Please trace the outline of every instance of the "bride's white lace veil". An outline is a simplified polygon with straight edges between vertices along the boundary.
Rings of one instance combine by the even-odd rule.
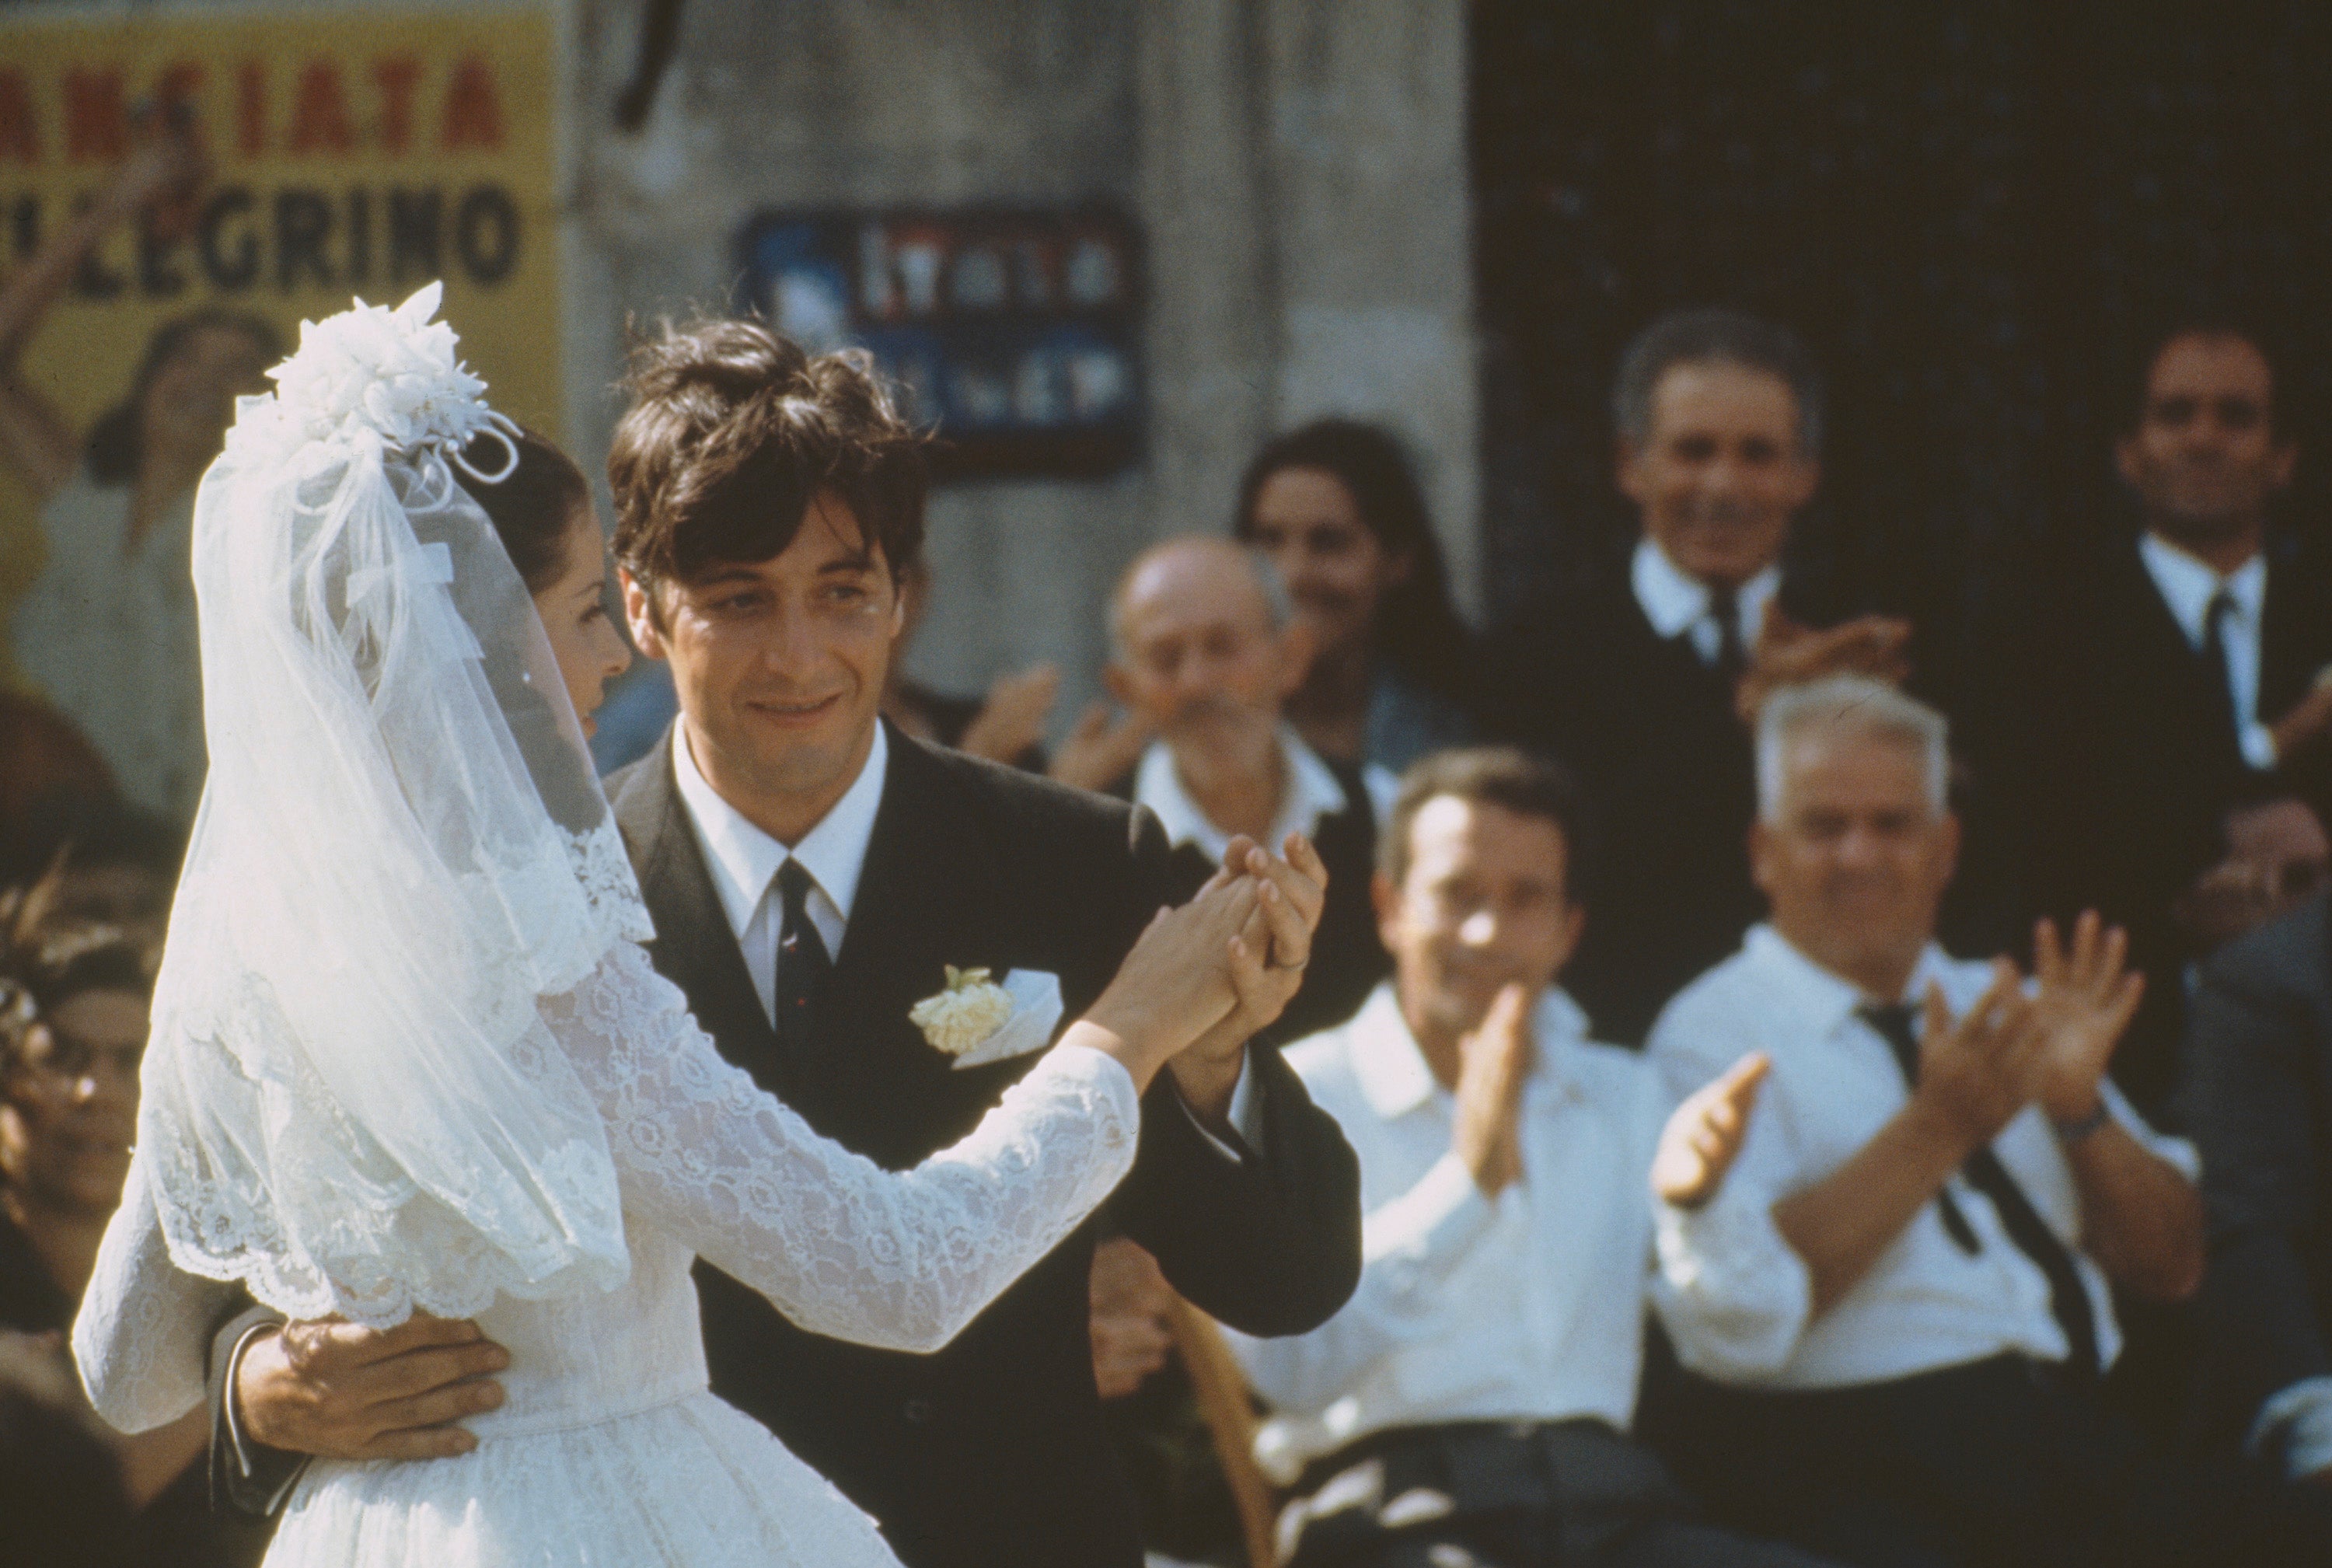
[[[196,497],[193,550],[210,770],[172,914],[141,1091],[139,1150],[174,1261],[194,1274],[244,1281],[259,1299],[290,1315],[393,1323],[416,1309],[469,1316],[502,1293],[532,1297],[620,1282],[629,1270],[614,1171],[600,1116],[540,1018],[539,1002],[577,988],[616,943],[650,934],[635,884],[540,620],[492,525],[453,472],[474,437],[507,427],[461,364],[432,285],[395,311],[365,305],[303,329],[270,395],[248,399]]]

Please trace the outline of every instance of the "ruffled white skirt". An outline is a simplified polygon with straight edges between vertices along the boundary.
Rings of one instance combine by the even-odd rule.
[[[268,1568],[897,1568],[874,1522],[762,1427],[707,1392],[644,1411],[541,1433],[487,1435],[468,1456],[430,1462],[315,1463],[296,1487],[265,1563]]]

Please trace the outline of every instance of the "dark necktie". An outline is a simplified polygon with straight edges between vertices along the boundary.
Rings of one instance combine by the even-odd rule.
[[[2098,1375],[2100,1363],[2094,1312],[2088,1290],[2071,1254],[2035,1209],[1988,1144],[1974,1151],[1963,1164],[1961,1175],[1991,1202],[2010,1238],[2044,1275],[2050,1286],[2051,1312],[2065,1334],[2069,1349],[2068,1364],[2085,1378]],[[1888,1044],[1908,1085],[1916,1086],[1918,1077],[1917,1009],[1909,1004],[1866,1005],[1859,1013]],[[1945,1226],[1963,1250],[1972,1255],[1980,1250],[1980,1241],[1947,1190],[1937,1193]]]
[[[2229,625],[2237,609],[2232,596],[2223,588],[2215,591],[2206,607],[2202,645],[2199,651],[2212,689],[2227,717],[2228,732],[2240,743],[2244,717],[2237,708],[2226,645]]]
[[[810,1058],[811,1028],[816,999],[832,966],[819,931],[808,912],[807,899],[816,882],[799,862],[789,859],[779,870],[776,879],[781,900],[782,913],[774,989],[774,1028],[783,1059],[798,1069]]]
[[[1728,584],[1712,584],[1707,587],[1708,602],[1706,613],[1718,629],[1718,643],[1712,666],[1729,684],[1737,683],[1746,667],[1746,654],[1741,632],[1737,587]]]

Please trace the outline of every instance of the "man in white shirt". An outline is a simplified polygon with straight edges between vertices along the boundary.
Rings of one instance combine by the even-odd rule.
[[[1687,988],[1662,1014],[1647,1048],[1673,1095],[1693,1095],[1750,1052],[1771,1067],[1756,1109],[1695,1143],[1714,1180],[1659,1212],[1658,1305],[1686,1367],[1719,1383],[1698,1423],[1709,1462],[1687,1468],[1715,1498],[1759,1527],[1856,1561],[2134,1564],[2321,1561],[2332,1545],[2332,1497],[2313,1518],[2250,1478],[2174,1467],[2103,1410],[2095,1390],[2120,1348],[2109,1282],[2145,1298],[2181,1300],[2198,1286],[2205,1260],[2192,1150],[2153,1132],[2102,1076],[2141,989],[2122,969],[2122,937],[2085,914],[2068,952],[2044,925],[2031,990],[2012,964],[1952,961],[1933,942],[1935,910],[1953,873],[1959,830],[1945,804],[1946,731],[1940,714],[1877,682],[1837,677],[1776,695],[1761,715],[1753,865],[1773,913],[1737,954]]]
[[[1395,971],[1348,1024],[1291,1047],[1286,1055],[1317,1103],[1337,1118],[1360,1159],[1364,1214],[1362,1280],[1352,1301],[1324,1326],[1298,1338],[1233,1343],[1273,1413],[1258,1438],[1258,1458],[1293,1494],[1279,1525],[1283,1560],[1296,1564],[1784,1564],[1806,1558],[1704,1526],[1655,1457],[1629,1440],[1642,1353],[1653,1221],[1644,1186],[1668,1108],[1657,1077],[1639,1056],[1589,1040],[1584,1017],[1556,983],[1586,918],[1572,892],[1581,807],[1567,775],[1509,750],[1445,752],[1413,767],[1391,817],[1373,898]]]
[[[1132,799],[1158,817],[1190,889],[1206,880],[1235,836],[1276,844],[1298,832],[1314,842],[1328,872],[1327,899],[1303,987],[1273,1032],[1276,1038],[1292,1039],[1348,1018],[1388,966],[1367,904],[1378,826],[1396,788],[1384,769],[1329,762],[1310,748],[1283,719],[1283,703],[1302,682],[1312,651],[1310,635],[1266,559],[1226,540],[1192,537],[1171,540],[1144,553],[1129,568],[1111,604],[1114,656],[1104,675],[1113,696],[1160,737],[1144,751],[1133,777]]]

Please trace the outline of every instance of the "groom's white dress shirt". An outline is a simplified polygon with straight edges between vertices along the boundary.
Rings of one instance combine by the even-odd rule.
[[[1632,1421],[1654,1237],[1648,1171],[1668,1107],[1656,1074],[1634,1053],[1590,1042],[1583,1012],[1560,990],[1543,994],[1532,1017],[1534,1059],[1524,1090],[1519,1133],[1524,1176],[1486,1198],[1452,1147],[1455,1098],[1433,1076],[1387,980],[1349,1022],[1286,1048],[1285,1056],[1319,1105],[1335,1117],[1360,1162],[1363,1217],[1363,1274],[1353,1297],[1327,1324],[1307,1334],[1267,1340],[1229,1336],[1255,1386],[1276,1409],[1257,1437],[1257,1458],[1285,1483],[1310,1461],[1374,1430],[1460,1421],[1598,1419],[1624,1432]]]
[[[798,861],[814,883],[806,906],[832,961],[838,961],[887,778],[888,745],[884,727],[877,722],[869,753],[857,778],[834,808],[791,850],[746,818],[712,789],[693,760],[684,724],[674,724],[674,763],[676,786],[764,1012],[774,1027],[777,961],[783,913],[775,877],[788,860]],[[1251,1061],[1244,1059],[1228,1112],[1230,1123],[1252,1149],[1262,1147],[1261,1109]],[[1191,1113],[1194,1124],[1214,1147],[1234,1161],[1245,1156],[1219,1139]]]
[[[1656,1301],[1685,1365],[1725,1382],[1779,1389],[1823,1389],[1884,1382],[2010,1353],[2055,1362],[2069,1354],[2045,1274],[2012,1239],[1988,1199],[1955,1172],[1946,1187],[1980,1243],[1973,1255],[1953,1241],[1935,1202],[1926,1204],[1851,1289],[1821,1316],[1812,1315],[1810,1275],[1771,1217],[1774,1203],[1832,1174],[1906,1107],[1910,1093],[1888,1044],[1858,1011],[1867,999],[1854,984],[1815,963],[1768,924],[1752,929],[1740,952],[1687,986],[1661,1014],[1645,1048],[1674,1100],[1701,1088],[1752,1049],[1766,1051],[1772,1063],[1739,1157],[1714,1200],[1692,1212],[1660,1207]],[[2090,1298],[2101,1361],[2110,1367],[2121,1345],[2107,1276],[2080,1248],[2081,1201],[2072,1170],[2043,1111],[2029,1104],[1991,1142],[1995,1156],[2074,1257]],[[1955,1017],[1975,1002],[1993,980],[1989,962],[1954,960],[1932,942],[1920,958],[1901,1000],[1917,1001],[1934,983]],[[2133,1138],[2193,1179],[2200,1167],[2192,1144],[2155,1133],[2107,1079],[2100,1090],[2107,1112]]]
[[[868,755],[858,776],[840,799],[791,850],[753,824],[713,790],[693,760],[684,725],[675,726],[673,751],[676,785],[765,1014],[774,1024],[776,969],[783,913],[775,876],[788,860],[798,861],[814,883],[806,907],[831,961],[838,959],[882,798],[888,762],[887,736],[878,722]]]
[[[1723,633],[1712,612],[1708,586],[1678,569],[1658,544],[1647,538],[1639,541],[1631,559],[1631,588],[1655,634],[1667,640],[1688,631],[1694,648],[1705,664],[1713,664],[1719,655]],[[1780,588],[1782,572],[1778,566],[1768,566],[1741,585],[1736,594],[1736,632],[1745,650],[1755,643],[1767,607]]]

